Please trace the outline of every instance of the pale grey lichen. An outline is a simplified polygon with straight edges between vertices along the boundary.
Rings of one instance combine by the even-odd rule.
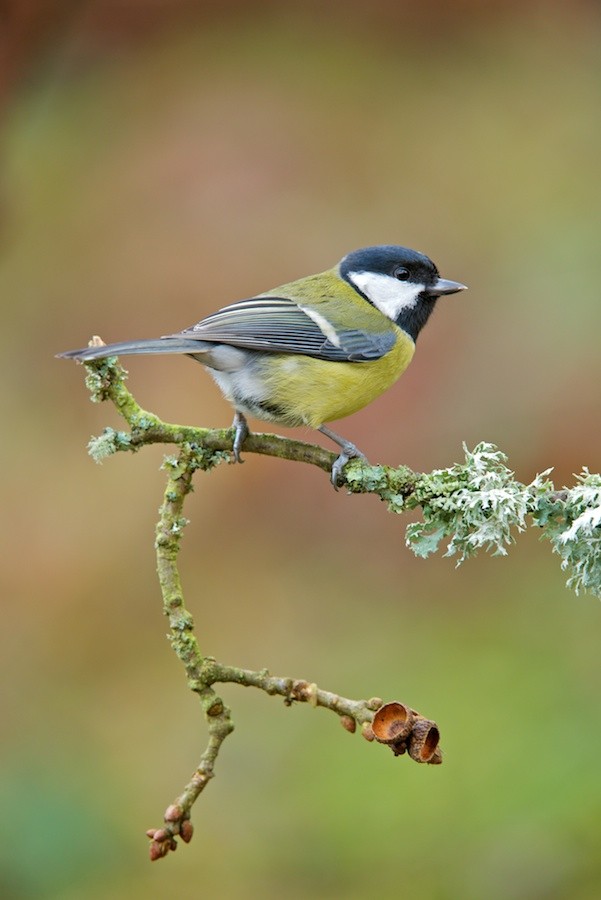
[[[561,568],[569,573],[567,585],[578,594],[583,589],[601,597],[601,474],[591,474],[586,467],[577,478],[578,484],[571,488],[566,488],[557,496],[549,498],[539,497],[538,508],[534,514],[535,521],[544,528],[544,537],[550,541],[552,548],[562,559]]]
[[[527,528],[528,518],[543,529],[543,537],[549,539],[555,552],[562,557],[562,568],[569,573],[567,584],[577,592],[585,589],[601,597],[601,476],[584,471],[578,478],[579,485],[558,492],[548,477],[551,469],[544,471],[528,484],[520,483],[506,464],[508,458],[491,443],[479,443],[472,452],[465,448],[465,462],[421,476],[417,483],[411,505],[421,505],[424,520],[408,525],[405,541],[417,556],[425,557],[437,550],[442,542],[448,539],[445,556],[458,555],[458,565],[483,547],[494,555],[505,555],[516,534]]]
[[[464,445],[465,463],[434,471],[421,477],[416,489],[416,497],[423,509],[423,521],[409,525],[406,534],[406,544],[419,556],[426,556],[435,551],[443,540],[450,538],[446,548],[446,556],[459,554],[458,565],[483,547],[494,555],[505,555],[507,546],[514,540],[513,531],[523,531],[526,527],[526,516],[530,507],[530,486],[526,487],[515,481],[513,473],[506,465],[507,456],[491,444],[481,443],[471,452]]]
[[[105,401],[108,397],[108,390],[110,383],[112,374],[118,364],[118,359],[114,355],[100,360],[96,360],[86,363],[86,372],[85,383],[90,393],[90,398],[91,402],[98,403]],[[126,379],[128,374],[126,370],[121,369],[120,373],[120,377],[123,382]]]
[[[110,427],[106,427],[101,435],[91,438],[87,446],[88,452],[91,457],[95,462],[100,464],[107,457],[119,451],[127,449],[131,450],[136,448],[132,447],[130,435],[122,431],[117,431]]]

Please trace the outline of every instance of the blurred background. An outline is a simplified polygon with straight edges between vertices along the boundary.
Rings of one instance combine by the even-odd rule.
[[[183,583],[203,650],[229,663],[305,678],[345,695],[403,700],[440,723],[445,765],[423,768],[344,732],[331,715],[226,686],[237,727],[218,760],[218,775],[195,808],[193,844],[151,867],[144,834],[187,781],[205,744],[204,722],[165,637],[153,548],[154,525],[164,483],[161,447],[112,458],[99,468],[86,455],[87,440],[120,420],[111,406],[90,405],[81,369],[53,357],[99,333],[105,341],[155,336],[189,325],[221,305],[334,264],[348,250],[375,243],[402,243],[431,254],[444,276],[468,283],[470,292],[441,302],[407,374],[388,394],[338,427],[375,461],[427,470],[462,460],[461,442],[495,441],[523,481],[554,465],[556,484],[570,483],[585,464],[599,471],[601,118],[601,17],[594,2],[257,2],[12,0],[0,12],[2,133],[0,276],[3,305],[1,400],[4,412],[2,704],[0,891],[6,898],[344,898],[410,896],[421,898],[597,898],[601,890],[600,601],[568,592],[557,560],[534,533],[521,536],[507,559],[478,558],[456,571],[452,559],[415,560],[404,546],[405,521],[388,514],[376,498],[337,495],[319,470],[256,456],[196,478],[181,557]],[[232,413],[202,369],[184,358],[126,360],[137,401],[170,421],[225,426]]]

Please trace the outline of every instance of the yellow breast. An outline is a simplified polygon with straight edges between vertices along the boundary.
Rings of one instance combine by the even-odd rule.
[[[278,408],[277,421],[290,426],[306,425],[315,428],[325,423],[346,417],[364,407],[390,387],[404,371],[411,361],[415,347],[414,343],[406,333],[393,326],[398,333],[393,349],[378,360],[348,363],[326,361],[300,355],[271,355],[269,365],[264,374],[270,405]]]

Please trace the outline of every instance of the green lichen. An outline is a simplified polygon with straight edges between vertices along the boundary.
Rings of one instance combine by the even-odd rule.
[[[120,367],[116,356],[111,356],[100,360],[89,361],[85,364],[86,372],[85,383],[90,393],[90,400],[95,403],[99,403],[109,399],[109,392],[111,385],[114,380],[117,367],[119,368],[119,376],[120,380],[125,381],[127,377],[127,371]]]
[[[93,438],[89,441],[87,448],[89,454],[95,462],[101,464],[104,459],[120,451],[127,450],[133,451],[136,449],[132,444],[130,435],[122,431],[117,431],[110,427],[106,427],[101,435]]]
[[[411,470],[405,467],[394,468],[380,465],[372,466],[362,460],[353,460],[345,467],[345,475],[346,485],[351,493],[375,493],[387,504],[389,511],[399,514],[407,509],[406,502],[414,487],[416,476]]]
[[[199,470],[209,471],[220,464],[231,460],[231,455],[229,451],[206,449],[195,443],[184,441],[181,445],[182,451],[179,456],[165,455],[161,468],[170,472],[172,478],[177,479],[188,470],[193,471]]]

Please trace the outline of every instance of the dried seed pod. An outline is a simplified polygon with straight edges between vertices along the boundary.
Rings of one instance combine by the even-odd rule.
[[[404,755],[407,751],[407,745],[406,740],[401,740],[401,741],[389,744],[389,746],[395,756]]]
[[[411,732],[414,721],[414,716],[411,710],[403,704],[398,702],[390,702],[380,707],[375,714],[372,723],[372,727],[375,738],[381,743],[392,744],[397,744],[405,740]]]
[[[411,735],[409,739],[408,746],[409,754],[413,760],[419,763],[428,763],[434,755],[439,743],[440,737],[438,728],[433,721],[419,717],[414,723]]]
[[[428,764],[433,765],[438,765],[442,764],[443,760],[442,752],[441,751],[440,746],[437,746],[432,756],[428,761]]]

